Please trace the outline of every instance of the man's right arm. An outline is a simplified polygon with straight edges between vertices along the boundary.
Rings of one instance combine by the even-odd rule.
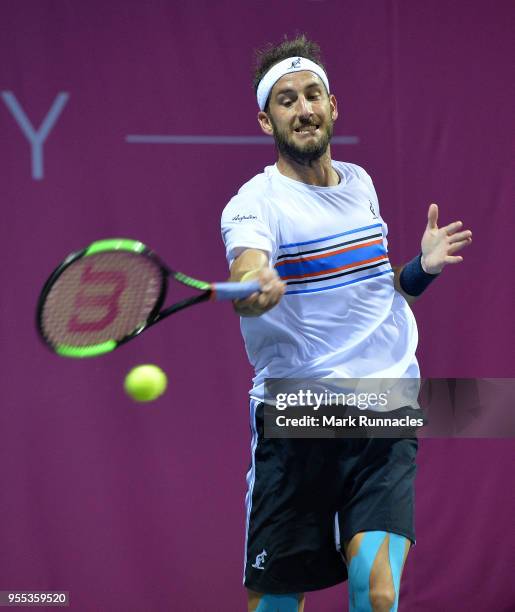
[[[233,302],[235,311],[241,316],[248,317],[260,316],[278,304],[285,290],[285,285],[280,279],[275,269],[270,269],[268,256],[266,252],[258,249],[245,249],[233,262],[230,269],[230,281],[237,282],[252,280],[257,278],[261,285],[261,291],[255,293],[243,300],[237,300]]]

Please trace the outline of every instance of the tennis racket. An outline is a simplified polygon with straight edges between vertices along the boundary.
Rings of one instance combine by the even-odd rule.
[[[259,281],[208,283],[169,269],[150,249],[140,242],[128,239],[108,239],[94,242],[82,250],[71,254],[59,265],[46,282],[39,297],[37,309],[37,328],[42,339],[53,351],[62,356],[76,358],[93,357],[112,351],[170,315],[190,306],[209,300],[232,300],[247,297],[260,289]],[[183,299],[162,310],[168,289],[168,281],[170,277],[179,283],[198,291],[196,295]]]

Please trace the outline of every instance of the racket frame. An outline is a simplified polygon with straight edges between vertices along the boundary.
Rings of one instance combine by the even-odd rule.
[[[57,354],[67,357],[91,357],[110,352],[136,337],[146,329],[168,316],[191,305],[208,300],[213,290],[209,283],[197,280],[175,271],[166,266],[154,252],[141,242],[129,239],[107,239],[94,242],[87,247],[71,254],[54,270],[45,283],[39,297],[36,312],[36,324],[39,335],[47,346]],[[144,323],[126,336],[119,340],[111,339],[98,344],[81,346],[59,345],[51,342],[44,333],[43,318],[44,307],[48,296],[55,283],[68,268],[79,260],[101,252],[125,251],[148,257],[160,269],[161,283],[160,292],[155,304]],[[187,298],[161,311],[168,291],[168,276],[172,276],[180,283],[203,292],[197,295]]]

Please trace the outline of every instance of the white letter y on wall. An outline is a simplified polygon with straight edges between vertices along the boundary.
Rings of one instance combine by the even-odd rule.
[[[56,97],[50,109],[37,130],[36,131],[18,102],[13,92],[7,91],[2,91],[1,93],[3,100],[31,145],[31,157],[32,177],[35,181],[44,179],[43,149],[43,145],[68,100],[69,96],[68,92],[60,92]]]

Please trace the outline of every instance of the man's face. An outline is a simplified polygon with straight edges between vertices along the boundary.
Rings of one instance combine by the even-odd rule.
[[[311,71],[302,71],[283,76],[275,84],[270,93],[268,117],[273,131],[273,135],[279,152],[299,163],[304,164],[320,158],[327,150],[333,131],[333,123],[337,116],[335,96],[329,96],[321,79]]]

